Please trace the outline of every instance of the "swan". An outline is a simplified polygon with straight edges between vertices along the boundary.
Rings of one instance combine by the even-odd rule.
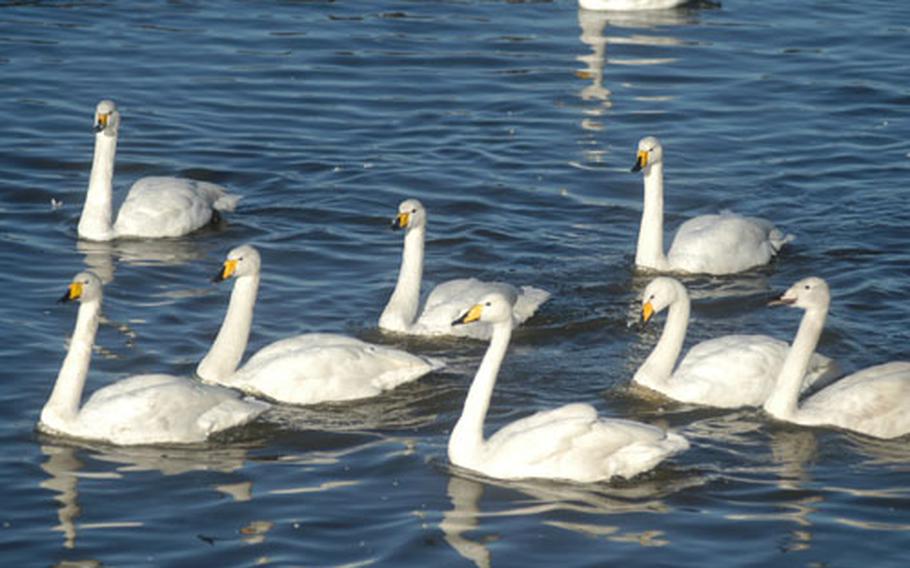
[[[769,263],[778,253],[782,246],[793,239],[793,235],[785,235],[770,222],[761,218],[744,217],[725,210],[719,214],[698,216],[683,223],[677,231],[669,252],[665,256],[663,247],[663,150],[658,138],[648,136],[640,140],[633,172],[642,171],[644,178],[644,204],[638,238],[635,262],[637,267],[665,272],[705,273],[715,275],[732,274]]]
[[[510,423],[485,440],[483,433],[484,422],[500,366],[506,353],[512,331],[512,306],[509,299],[497,292],[484,297],[452,323],[458,325],[478,321],[489,323],[493,331],[490,343],[469,389],[462,413],[449,438],[448,457],[453,464],[499,479],[547,478],[585,482],[607,480],[615,476],[629,478],[654,467],[665,458],[689,448],[686,439],[676,433],[664,431],[654,426],[628,420],[599,418],[595,409],[588,404],[578,403],[540,412]]]
[[[799,307],[805,311],[792,345],[778,377],[776,387],[764,405],[764,410],[776,419],[801,425],[838,427],[879,438],[894,438],[910,433],[910,361],[894,361],[866,368],[845,377],[798,403],[798,386],[822,333],[830,302],[830,292],[827,283],[822,278],[810,277],[799,281],[783,294],[778,301],[771,303]]]
[[[649,356],[634,375],[633,382],[659,392],[677,401],[727,408],[762,405],[771,393],[789,348],[787,342],[764,335],[730,335],[714,338],[698,343],[689,350],[674,372],[673,368],[680,354],[687,330],[691,303],[685,287],[675,278],[658,277],[651,281],[642,294],[642,319],[647,324],[655,313],[670,309],[661,337]],[[800,392],[819,381],[826,382],[840,375],[838,365],[826,356],[814,354],[802,378]]]
[[[203,381],[232,387],[253,395],[294,404],[314,404],[323,402],[352,400],[374,396],[420,377],[443,366],[441,362],[413,355],[397,349],[371,344],[345,335],[322,333],[308,333],[277,341],[261,349],[238,369],[248,341],[260,278],[261,258],[254,246],[244,245],[230,251],[221,269],[215,277],[216,282],[232,278],[235,282],[225,318],[211,349],[198,365],[196,373]]]
[[[550,297],[549,292],[529,286],[523,286],[519,289],[507,283],[482,281],[474,278],[448,280],[436,286],[427,298],[422,313],[417,317],[422,276],[427,216],[424,206],[416,199],[407,199],[399,205],[398,214],[392,222],[393,229],[406,229],[401,266],[396,286],[379,320],[379,328],[389,331],[417,335],[455,335],[486,339],[490,337],[488,326],[454,327],[451,322],[485,295],[495,291],[508,298],[513,306],[513,326],[517,326],[532,316],[540,305]]]
[[[239,198],[214,183],[174,177],[145,177],[136,181],[130,189],[112,226],[112,182],[120,119],[120,114],[112,100],[101,100],[95,109],[95,148],[88,190],[78,226],[78,236],[84,240],[107,241],[119,238],[157,238],[182,236],[201,228],[219,217],[218,211],[233,211]]]
[[[98,326],[102,300],[102,281],[90,270],[77,274],[60,302],[80,301],[75,329],[70,345],[51,395],[41,411],[38,429],[43,432],[122,445],[201,443],[214,433],[249,422],[270,407],[264,402],[243,399],[234,391],[164,374],[134,375],[100,389],[80,406]]]
[[[692,0],[579,0],[579,6],[583,9],[589,10],[610,11],[660,10],[673,8],[681,6]]]

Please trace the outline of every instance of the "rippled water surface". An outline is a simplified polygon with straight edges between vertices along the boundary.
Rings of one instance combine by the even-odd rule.
[[[645,330],[636,327],[637,297],[648,278],[633,271],[634,243],[641,206],[641,177],[628,171],[640,136],[661,136],[666,154],[668,231],[692,215],[726,209],[770,218],[798,238],[774,265],[736,277],[686,279],[695,301],[688,342],[741,330],[792,338],[800,314],[763,307],[774,292],[811,273],[828,279],[835,297],[821,348],[849,370],[910,356],[910,213],[910,66],[910,3],[890,1],[731,0],[658,13],[599,14],[579,11],[575,2],[439,1],[6,3],[0,8],[0,223],[2,366],[0,381],[0,478],[4,489],[0,544],[4,565],[276,565],[501,566],[705,565],[904,566],[910,538],[910,453],[906,439],[886,442],[826,429],[806,429],[770,422],[760,411],[722,411],[677,405],[627,388],[632,374],[656,341],[663,320]],[[230,288],[208,283],[227,250],[246,241],[259,246],[265,266],[250,348],[305,331],[340,331],[448,360],[448,369],[365,403],[279,408],[262,421],[200,448],[117,448],[39,436],[33,427],[64,355],[76,311],[54,303],[73,274],[89,266],[109,281],[88,390],[140,371],[191,375],[222,319]],[[545,287],[554,297],[514,338],[492,402],[488,430],[542,408],[575,401],[590,402],[602,413],[677,428],[692,441],[692,449],[635,480],[591,485],[495,482],[449,466],[444,447],[485,344],[469,340],[412,341],[377,332],[376,321],[396,278],[402,236],[387,229],[399,200],[419,197],[430,211],[426,282],[471,275]],[[177,241],[78,243],[75,230],[91,165],[93,107],[102,97],[116,99],[123,116],[115,179],[120,194],[140,175],[178,174],[216,181],[243,195],[240,208],[223,225]]]

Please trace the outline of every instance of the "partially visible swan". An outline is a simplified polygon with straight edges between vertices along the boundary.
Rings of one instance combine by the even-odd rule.
[[[718,275],[736,273],[769,263],[782,246],[793,239],[793,235],[785,235],[766,219],[741,216],[727,211],[718,214],[698,216],[687,221],[679,227],[668,253],[664,254],[663,243],[663,149],[657,138],[649,136],[641,139],[638,145],[637,160],[631,171],[642,171],[644,179],[644,204],[638,238],[635,262],[637,267],[664,272],[704,273]]]
[[[690,313],[690,302],[686,289],[678,280],[667,277],[658,277],[649,284],[642,295],[642,318],[646,324],[653,315],[669,308],[667,319],[659,341],[649,356],[634,375],[633,381],[676,400],[684,402],[728,408],[747,406],[761,406],[772,392],[789,348],[787,342],[764,335],[730,335],[713,338],[699,343],[691,348],[673,372],[684,342]],[[814,354],[800,386],[800,392],[818,381],[826,382],[840,374],[839,368],[834,361],[824,356]]]
[[[84,404],[80,404],[90,363],[95,335],[98,327],[102,298],[102,282],[94,273],[86,271],[76,276],[61,301],[80,301],[78,316],[69,349],[50,397],[42,410],[38,425],[39,430],[53,434],[107,442],[120,445],[195,443],[205,441],[211,434],[250,422],[270,406],[263,402],[243,399],[234,391],[164,374],[153,374],[132,376],[102,388],[94,393]]]
[[[498,292],[508,299],[513,307],[513,325],[517,326],[532,316],[540,305],[550,297],[549,292],[529,286],[523,286],[519,289],[507,283],[482,281],[474,278],[450,280],[437,285],[427,297],[422,313],[417,317],[423,268],[427,215],[424,207],[417,199],[407,199],[399,205],[398,214],[392,223],[393,229],[406,229],[400,271],[396,286],[379,320],[379,328],[390,331],[418,335],[457,335],[485,339],[490,337],[488,326],[455,327],[451,323],[469,307],[491,292]]]
[[[830,293],[827,283],[820,278],[810,277],[799,281],[786,291],[776,303],[798,307],[805,310],[797,334],[779,375],[775,389],[764,405],[764,409],[776,419],[803,425],[833,426],[880,438],[893,438],[910,433],[910,361],[896,361],[869,367],[845,377],[809,397],[799,404],[798,399],[800,378],[805,372],[823,330],[830,302]]]
[[[371,397],[416,379],[442,366],[440,362],[416,356],[394,348],[367,343],[355,338],[337,334],[308,333],[277,341],[259,350],[238,370],[248,340],[260,278],[260,255],[253,246],[243,245],[230,251],[215,281],[234,278],[235,282],[225,318],[211,349],[199,364],[196,372],[205,382],[221,384],[258,396],[295,404],[312,404],[331,401],[341,401]]]
[[[588,404],[578,403],[540,412],[507,425],[485,440],[483,432],[485,418],[499,370],[506,353],[512,331],[512,309],[510,300],[498,293],[491,293],[452,323],[457,325],[475,321],[488,322],[492,328],[492,338],[467,395],[462,414],[451,434],[448,445],[448,457],[453,464],[500,479],[545,478],[590,482],[609,479],[615,476],[629,478],[654,467],[665,458],[688,448],[688,442],[680,435],[649,425],[628,420],[599,418],[595,409]]]
[[[214,183],[174,177],[144,177],[135,182],[129,191],[112,226],[112,182],[120,119],[120,115],[113,101],[103,100],[96,106],[95,121],[95,147],[89,185],[78,227],[79,238],[98,241],[107,241],[117,238],[149,238],[176,237],[190,233],[210,223],[218,215],[217,211],[233,211],[239,198]]]
[[[655,10],[667,9],[682,6],[692,0],[579,0],[579,6],[584,9],[591,10],[614,11]]]

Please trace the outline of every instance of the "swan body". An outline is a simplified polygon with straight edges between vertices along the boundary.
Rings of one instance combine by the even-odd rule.
[[[646,324],[657,313],[669,308],[667,320],[659,342],[633,377],[634,382],[682,402],[728,408],[763,405],[773,390],[778,376],[790,346],[784,341],[764,335],[727,335],[700,342],[691,348],[675,370],[673,370],[683,345],[689,320],[690,302],[685,288],[678,280],[667,277],[658,277],[649,284],[642,295],[642,317]],[[833,360],[814,353],[800,386],[801,392],[815,384],[827,382],[840,374],[839,368]]]
[[[238,369],[249,335],[260,276],[261,257],[254,247],[246,245],[232,249],[215,280],[234,278],[235,282],[226,317],[211,349],[197,367],[197,374],[203,381],[232,387],[253,395],[295,404],[314,404],[323,402],[342,401],[371,397],[416,379],[442,366],[441,362],[416,356],[394,348],[367,343],[358,339],[337,334],[319,333],[305,334],[277,341],[261,349]]]
[[[514,327],[519,325],[533,315],[539,306],[549,298],[549,292],[529,286],[516,287],[506,283],[483,281],[473,278],[451,280],[440,284],[433,289],[427,298],[423,310],[418,317],[420,291],[422,278],[427,215],[424,207],[417,199],[408,199],[399,204],[399,212],[392,224],[393,229],[405,229],[405,234],[402,261],[397,284],[379,320],[379,328],[389,331],[417,335],[455,335],[486,339],[490,337],[488,326],[453,326],[452,322],[468,308],[490,293],[496,292],[507,298],[513,306],[512,314]]]
[[[900,361],[886,363],[867,368],[847,376],[798,403],[798,377],[810,360],[822,332],[830,303],[830,292],[826,282],[815,276],[798,281],[781,297],[778,303],[800,307],[805,311],[797,333],[779,376],[775,390],[764,405],[764,410],[777,419],[803,425],[838,427],[879,438],[893,438],[910,434],[910,362]]]
[[[82,272],[76,276],[61,301],[81,301],[75,329],[68,352],[51,395],[41,412],[38,428],[48,433],[101,441],[121,445],[197,443],[206,440],[211,434],[250,422],[270,406],[259,401],[241,399],[238,393],[229,389],[211,386],[165,374],[153,374],[132,376],[98,390],[85,403],[80,405],[91,357],[94,340],[98,325],[102,296],[102,281],[92,272]]]
[[[223,187],[209,182],[173,177],[145,177],[133,184],[112,225],[112,182],[120,119],[120,115],[112,101],[104,100],[97,105],[95,117],[96,140],[90,182],[78,227],[79,238],[105,242],[117,238],[152,238],[177,237],[196,231],[216,219],[219,211],[232,211],[240,197],[229,194]]]
[[[668,253],[663,251],[663,149],[657,138],[650,136],[639,141],[637,160],[631,171],[642,171],[644,178],[644,204],[637,245],[635,263],[641,268],[665,272],[703,273],[717,275],[737,273],[769,263],[778,253],[782,246],[793,239],[793,235],[785,235],[767,220],[741,216],[728,211],[713,215],[704,215],[688,220],[679,227]]]
[[[483,298],[455,321],[455,325],[477,321],[488,322],[493,330],[490,343],[469,390],[462,414],[455,426],[449,439],[448,456],[452,463],[499,479],[546,478],[586,482],[607,480],[615,476],[629,478],[653,468],[664,459],[688,448],[688,442],[680,435],[649,425],[628,420],[599,418],[595,409],[587,404],[578,403],[540,412],[509,424],[484,440],[483,427],[498,372],[507,349],[512,330],[512,308],[509,299],[495,292]]]
[[[590,10],[611,11],[659,10],[668,9],[684,5],[692,0],[579,0],[579,6],[584,9]]]

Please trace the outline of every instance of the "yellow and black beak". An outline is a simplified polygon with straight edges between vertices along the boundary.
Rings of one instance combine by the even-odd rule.
[[[639,150],[638,152],[636,161],[634,165],[631,169],[632,172],[636,172],[640,171],[647,166],[648,162],[648,152],[645,150]]]
[[[220,282],[231,278],[235,273],[237,268],[238,260],[234,259],[230,259],[225,261],[222,267],[212,279],[213,282]]]
[[[83,291],[83,284],[79,282],[73,282],[68,286],[67,290],[64,294],[58,301],[58,303],[64,303],[77,300],[81,298]]]
[[[94,127],[94,131],[97,133],[103,131],[107,126],[110,118],[110,114],[100,114],[99,112],[96,116]]]
[[[643,324],[647,324],[654,314],[655,312],[653,306],[650,301],[645,303],[642,307],[641,315]]]
[[[391,226],[393,230],[404,229],[408,226],[410,218],[410,213],[406,212],[402,212],[397,215],[392,221]]]
[[[479,320],[481,316],[482,310],[482,304],[477,304],[472,307],[456,320],[452,322],[452,325],[459,325],[471,323]]]

